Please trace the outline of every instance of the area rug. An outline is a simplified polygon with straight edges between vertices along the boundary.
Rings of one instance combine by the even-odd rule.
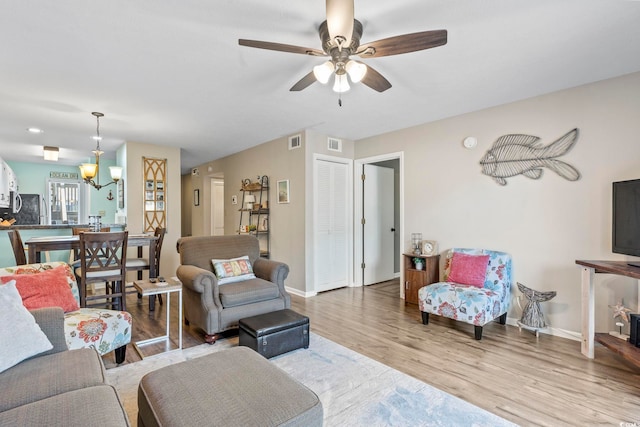
[[[315,392],[323,404],[325,426],[490,426],[512,426],[515,425],[495,415],[387,366],[311,332],[309,348],[297,350],[269,360]],[[132,424],[137,423],[137,388],[141,378],[147,373],[168,365],[202,356],[237,345],[238,337],[218,341],[214,346],[206,344],[180,351],[170,352],[147,358],[141,361],[107,370],[107,380],[117,389]]]

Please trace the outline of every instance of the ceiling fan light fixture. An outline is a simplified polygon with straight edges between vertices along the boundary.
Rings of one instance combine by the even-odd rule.
[[[354,22],[354,1],[334,0],[326,0],[326,10],[328,31],[331,38],[335,43],[336,46],[341,50],[343,46],[346,47],[350,45],[353,32]]]
[[[335,69],[334,65],[331,61],[327,61],[322,64],[313,67],[313,73],[317,81],[325,85],[329,80]]]
[[[346,74],[336,74],[335,76],[335,80],[333,88],[333,91],[338,93],[342,93],[346,92],[350,90],[350,86],[348,82],[348,79]]]
[[[346,65],[345,69],[351,79],[352,83],[358,83],[363,79],[366,74],[367,70],[367,66],[360,62],[353,60],[349,60]]]

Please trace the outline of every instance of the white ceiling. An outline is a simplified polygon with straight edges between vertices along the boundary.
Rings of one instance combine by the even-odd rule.
[[[289,92],[290,87],[324,59],[238,46],[239,37],[321,49],[317,28],[325,18],[324,0],[106,0],[5,0],[0,11],[0,156],[6,160],[42,162],[42,145],[59,146],[62,164],[77,164],[89,158],[96,126],[92,110],[106,114],[101,121],[102,147],[112,159],[115,150],[124,140],[182,147],[181,171],[250,147],[309,128],[328,135],[354,140],[640,70],[640,1],[599,0],[355,0],[355,17],[364,24],[362,43],[411,32],[439,29],[448,29],[448,44],[434,49],[395,56],[365,60],[390,81],[393,87],[382,94],[360,84],[344,95],[342,108],[330,86],[315,83],[302,92]],[[27,133],[26,128],[34,126],[45,130],[40,136]]]

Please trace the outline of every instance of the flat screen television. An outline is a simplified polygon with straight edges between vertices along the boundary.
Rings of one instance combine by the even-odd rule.
[[[623,181],[613,183],[613,204],[612,237],[612,252],[617,253],[640,257],[640,179]],[[629,265],[640,267],[640,261],[636,262],[629,262]]]

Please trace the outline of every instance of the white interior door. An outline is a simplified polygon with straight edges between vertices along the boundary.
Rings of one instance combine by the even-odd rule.
[[[315,163],[314,174],[314,272],[315,291],[321,292],[349,285],[349,271],[348,266],[350,261],[349,252],[349,209],[348,205],[349,171],[348,164],[317,159]]]
[[[211,191],[212,195],[211,200],[211,231],[212,235],[224,235],[224,181],[217,179],[213,179],[211,182]]]
[[[364,284],[367,285],[393,279],[394,275],[394,170],[365,163],[364,168],[365,178],[364,183],[363,205],[364,209],[363,216],[365,220],[363,235]]]

